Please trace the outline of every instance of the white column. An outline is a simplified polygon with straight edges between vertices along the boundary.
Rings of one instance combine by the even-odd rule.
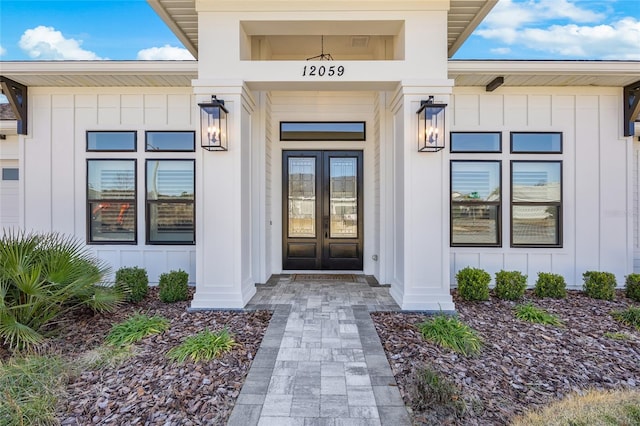
[[[191,309],[231,308],[243,308],[255,293],[253,270],[253,237],[251,232],[252,216],[257,207],[252,199],[251,116],[255,106],[253,98],[242,82],[215,82],[196,80],[194,86],[197,102],[209,101],[214,94],[224,102],[228,110],[228,151],[208,151],[201,149],[196,166],[196,219],[197,223],[196,248],[196,290]],[[200,141],[199,130],[196,136]]]
[[[451,311],[455,309],[450,293],[449,264],[450,260],[449,245],[449,160],[448,147],[436,153],[418,152],[417,129],[417,112],[421,101],[433,95],[437,103],[448,103],[453,82],[449,80],[441,81],[415,82],[404,81],[390,104],[394,117],[394,215],[395,227],[394,240],[395,250],[394,277],[392,281],[391,294],[403,310],[440,311]]]

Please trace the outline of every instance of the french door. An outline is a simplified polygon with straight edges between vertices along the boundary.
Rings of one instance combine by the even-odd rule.
[[[363,172],[362,151],[283,151],[283,270],[363,270],[363,207],[362,196],[363,192],[362,177]]]

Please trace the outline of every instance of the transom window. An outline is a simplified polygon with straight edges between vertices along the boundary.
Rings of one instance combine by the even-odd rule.
[[[366,141],[365,122],[280,122],[280,141]]]
[[[87,131],[87,151],[107,151],[112,152],[123,151],[134,152],[137,148],[137,132],[133,131]]]

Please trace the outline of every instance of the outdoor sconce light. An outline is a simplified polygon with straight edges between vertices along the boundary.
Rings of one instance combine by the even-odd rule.
[[[445,148],[445,109],[448,104],[435,104],[433,96],[429,96],[428,100],[421,102],[421,107],[417,112],[418,116],[418,152],[436,152]]]
[[[225,108],[223,100],[218,100],[216,96],[212,95],[211,102],[198,104],[201,109],[200,117],[201,125],[201,147],[209,151],[227,151],[228,147],[227,124],[227,114],[230,112]]]

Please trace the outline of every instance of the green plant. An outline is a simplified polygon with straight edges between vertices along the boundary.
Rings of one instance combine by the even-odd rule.
[[[78,369],[87,369],[91,370],[96,369],[111,368],[115,368],[119,366],[127,360],[135,355],[135,348],[130,345],[118,346],[103,345],[79,355],[75,367]]]
[[[115,288],[99,286],[109,269],[105,264],[92,256],[78,240],[59,234],[29,234],[22,232],[4,234],[0,242],[0,336],[11,349],[29,349],[43,342],[44,337],[41,331],[44,326],[52,323],[66,312],[84,306],[100,311],[113,311],[124,298]]]
[[[534,290],[535,295],[542,298],[547,297],[559,299],[566,298],[567,293],[566,290],[566,284],[563,276],[558,274],[538,272],[538,276]]]
[[[507,271],[501,270],[495,274],[495,292],[498,298],[505,300],[517,300],[523,297],[525,291],[527,286],[527,276],[518,271]]]
[[[611,314],[616,320],[626,325],[635,327],[640,330],[640,307],[630,307],[624,310],[614,311]]]
[[[122,289],[127,295],[127,301],[135,303],[140,302],[146,295],[149,288],[147,272],[144,268],[134,267],[122,267],[116,273],[115,278],[116,286]]]
[[[629,340],[631,337],[627,334],[623,332],[605,332],[603,335],[604,337],[615,340],[624,341]]]
[[[5,363],[0,365],[0,424],[7,425],[53,425],[58,424],[55,410],[59,395],[63,394],[68,375],[68,366],[58,357],[28,355],[24,357],[12,357]]]
[[[430,367],[425,365],[417,368],[413,371],[409,381],[408,387],[412,408],[417,411],[424,411],[434,409],[438,409],[450,412],[458,416],[462,415],[465,410],[465,404],[461,398],[459,390],[452,381],[438,373]]]
[[[148,316],[140,313],[136,313],[126,320],[113,326],[106,338],[106,342],[114,346],[120,346],[130,344],[138,341],[150,335],[162,333],[169,328],[169,320],[159,316]]]
[[[640,302],[640,274],[630,274],[626,277],[625,284],[625,296],[637,302]]]
[[[489,300],[489,284],[491,280],[490,274],[481,269],[469,267],[465,267],[456,274],[458,292],[464,300],[473,301]]]
[[[584,290],[587,295],[588,296],[595,299],[613,300],[615,295],[616,281],[614,273],[594,271],[588,271],[583,274],[584,286]]]
[[[640,425],[640,392],[632,390],[602,391],[590,390],[581,395],[573,394],[560,401],[554,402],[540,410],[535,410],[519,416],[512,421],[512,426],[564,426],[609,425]]]
[[[188,299],[188,273],[182,270],[175,271],[171,271],[168,273],[164,273],[160,275],[159,284],[159,298],[162,302],[171,303],[178,301],[183,301]]]
[[[518,319],[525,321],[542,324],[548,325],[559,326],[563,325],[562,321],[556,317],[542,309],[535,306],[531,303],[526,303],[515,307],[516,312],[515,314]]]
[[[456,352],[467,356],[479,353],[481,348],[481,341],[476,332],[467,325],[462,322],[455,316],[449,316],[442,314],[438,314],[416,325],[425,339],[444,347],[451,349]]]
[[[225,329],[215,332],[206,329],[201,332],[193,336],[188,337],[183,343],[178,346],[171,349],[167,352],[167,357],[172,360],[183,363],[188,358],[195,362],[202,360],[210,360],[216,357],[222,353],[230,350],[236,343],[231,334]]]

